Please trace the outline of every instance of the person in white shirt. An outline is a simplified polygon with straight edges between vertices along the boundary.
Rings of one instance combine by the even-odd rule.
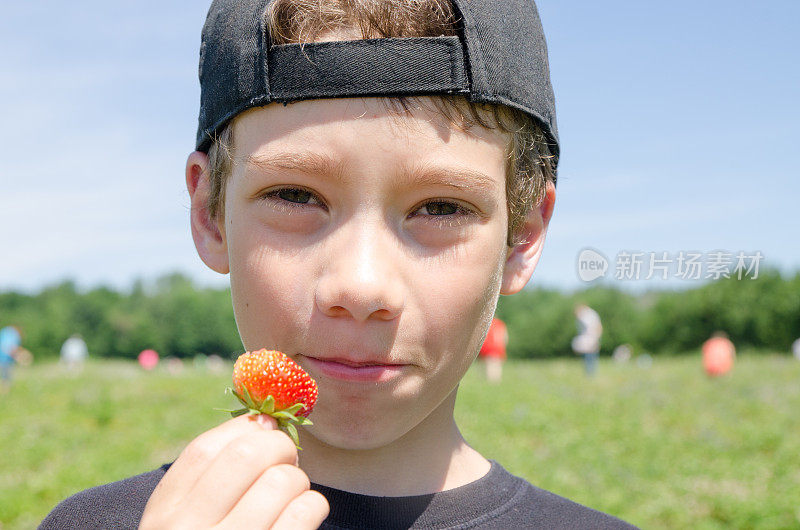
[[[65,341],[62,346],[60,352],[61,361],[70,369],[80,369],[88,356],[88,349],[86,344],[82,337],[78,334],[74,334]]]
[[[585,304],[579,304],[575,306],[574,312],[578,329],[578,335],[573,338],[572,343],[572,348],[575,353],[583,356],[586,373],[591,376],[595,373],[600,346],[600,341],[602,334],[602,327],[601,320],[598,313]]]

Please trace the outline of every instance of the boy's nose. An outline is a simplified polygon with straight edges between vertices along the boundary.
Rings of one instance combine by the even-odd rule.
[[[376,226],[377,223],[366,224],[355,222],[353,228],[343,227],[330,237],[325,254],[315,296],[317,305],[324,315],[335,317],[350,317],[358,321],[366,321],[370,319],[391,320],[399,316],[403,308],[403,286],[400,273],[401,262],[400,249],[388,229]]]

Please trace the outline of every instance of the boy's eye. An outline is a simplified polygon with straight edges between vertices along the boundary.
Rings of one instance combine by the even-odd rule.
[[[261,199],[268,201],[280,208],[302,208],[308,205],[312,206],[317,205],[324,208],[324,203],[316,194],[303,188],[289,187],[285,187],[268,192],[261,196]]]
[[[289,202],[305,204],[309,202],[314,196],[309,192],[301,189],[293,188],[285,188],[274,192],[278,197]]]
[[[425,203],[416,210],[413,215],[425,215],[435,217],[466,215],[472,213],[470,210],[462,206],[458,203],[444,200],[432,200]]]
[[[445,215],[451,215],[459,212],[460,207],[455,203],[439,201],[434,201],[428,203],[423,206],[427,211],[428,214],[436,216]]]
[[[430,223],[430,226],[443,229],[450,228],[457,228],[470,222],[476,215],[474,211],[456,202],[444,200],[432,200],[423,204],[410,215],[411,218],[419,218],[420,221]]]

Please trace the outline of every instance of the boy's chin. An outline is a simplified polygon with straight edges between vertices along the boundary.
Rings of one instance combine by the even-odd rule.
[[[378,425],[369,422],[359,423],[351,421],[343,421],[338,424],[328,425],[324,422],[317,422],[313,425],[305,428],[306,433],[315,439],[313,441],[330,448],[341,450],[371,450],[380,448],[390,444],[402,436],[402,433],[394,433],[387,430],[385,425]],[[303,441],[301,433],[301,446]]]

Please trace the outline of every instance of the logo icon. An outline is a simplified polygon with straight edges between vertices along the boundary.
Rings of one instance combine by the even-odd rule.
[[[609,267],[609,263],[607,258],[603,254],[596,250],[591,248],[584,248],[579,252],[577,260],[577,272],[579,279],[585,282],[590,282],[602,277],[604,277]]]

